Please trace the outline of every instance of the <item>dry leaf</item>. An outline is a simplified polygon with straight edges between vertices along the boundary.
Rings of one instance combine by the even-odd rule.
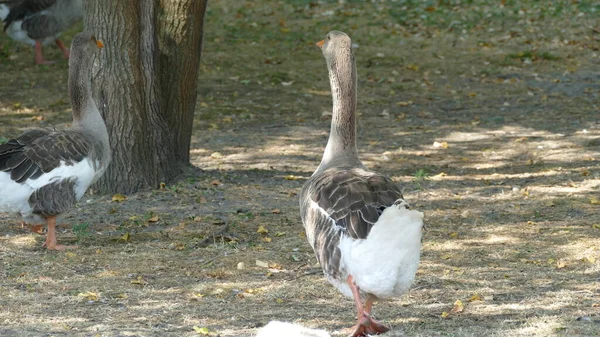
[[[269,232],[265,227],[261,225],[261,227],[260,225],[256,232],[260,234],[267,234]]]
[[[289,180],[298,180],[302,178],[294,175],[288,175],[284,177],[286,178],[284,179]]]
[[[157,222],[159,221],[159,217],[158,215],[154,215],[148,219],[148,222]]]
[[[142,276],[139,276],[134,280],[129,281],[133,284],[142,285],[147,285],[148,283],[148,282],[144,280]]]
[[[464,305],[462,301],[460,300],[456,300],[454,304],[454,306],[451,310],[451,313],[455,313],[454,314],[463,312],[464,310]]]
[[[448,147],[448,143],[444,141],[443,142],[439,142],[435,141],[433,144],[433,147],[436,148],[440,148],[447,149]]]
[[[199,334],[202,335],[209,335],[210,332],[209,329],[205,327],[193,326],[194,331]]]
[[[443,313],[442,311],[441,317],[444,318],[448,318],[450,314],[448,312],[444,311]]]
[[[79,293],[78,296],[79,297],[85,298],[86,300],[93,301],[98,301],[99,297],[98,293],[90,292],[89,291],[84,293]]]
[[[415,64],[410,64],[406,66],[406,69],[414,71],[418,71],[419,70],[419,66]]]
[[[448,235],[452,238],[456,238],[458,237],[458,233],[457,232],[453,232]]]
[[[263,261],[259,260],[255,260],[257,261],[255,262],[257,266],[261,267],[268,268],[269,266],[268,262]]]
[[[566,267],[568,265],[565,262],[561,261],[557,261],[556,265],[556,269],[561,269]]]
[[[286,235],[286,232],[278,232],[274,235],[277,237],[280,237]]]
[[[581,260],[586,263],[593,264],[596,262],[596,259],[597,258],[589,256],[591,257],[586,257]]]
[[[221,182],[218,180],[214,180],[209,183],[212,185],[217,186],[221,185]]]
[[[260,239],[262,240],[262,241],[266,243],[269,243],[273,240],[269,237],[264,237]]]
[[[278,298],[277,297],[276,302],[280,304],[284,302],[284,300],[280,298]]]
[[[600,224],[593,224],[592,227],[594,229],[600,229]]]
[[[468,301],[470,302],[479,301],[483,301],[483,298],[478,294],[476,293],[474,294],[470,297]]]
[[[115,202],[121,202],[125,200],[126,200],[126,196],[125,196],[121,194],[116,194],[112,196],[112,201]]]
[[[273,209],[271,212],[274,214],[280,214],[281,213],[280,209]]]
[[[126,233],[122,235],[119,239],[120,240],[124,240],[122,241],[129,242],[131,239],[130,234],[131,233],[127,232]]]
[[[594,205],[600,205],[600,200],[598,198],[594,197],[590,198],[590,203]]]
[[[222,154],[219,152],[213,152],[210,156],[215,159],[219,159],[224,157],[223,154]]]

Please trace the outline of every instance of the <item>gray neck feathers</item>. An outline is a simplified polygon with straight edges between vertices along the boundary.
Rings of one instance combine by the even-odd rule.
[[[79,48],[71,48],[71,56],[69,62],[69,78],[68,85],[73,117],[73,129],[81,132],[91,139],[95,144],[99,144],[105,149],[104,153],[108,153],[109,144],[108,141],[108,133],[103,119],[92,97],[91,74],[93,59],[92,51],[86,48],[95,48],[95,46],[79,46]]]
[[[318,170],[322,170],[332,166],[341,165],[362,165],[358,157],[356,141],[356,115],[355,117],[357,102],[357,77],[354,57],[351,50],[340,50],[338,54],[334,55],[331,59],[327,58],[327,63],[329,72],[330,84],[332,93],[333,105],[331,129],[328,142],[320,165]]]

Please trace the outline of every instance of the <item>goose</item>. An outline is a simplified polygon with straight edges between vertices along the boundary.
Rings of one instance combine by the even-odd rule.
[[[46,239],[43,245],[47,250],[62,250],[73,247],[57,245],[55,233],[56,217],[70,209],[83,195],[89,186],[102,176],[106,169],[111,157],[108,132],[102,117],[92,97],[91,70],[95,52],[104,45],[89,32],[82,32],[75,36],[72,43],[69,64],[68,86],[73,118],[72,126],[64,130],[54,130],[36,129],[28,131],[18,137],[0,145],[0,212],[19,213],[27,223],[41,223],[45,221],[47,225]]]
[[[300,195],[300,211],[308,242],[312,247],[328,281],[343,294],[354,299],[357,312],[357,324],[352,328],[350,336],[363,336],[386,332],[390,328],[374,320],[371,315],[373,303],[378,300],[396,297],[408,291],[414,279],[420,258],[423,213],[409,209],[397,184],[387,177],[366,168],[359,158],[356,142],[357,73],[350,37],[341,31],[331,31],[316,45],[321,48],[327,64],[333,101],[332,119],[330,134],[319,166],[303,186]],[[363,306],[361,294],[366,298]]]
[[[53,62],[44,60],[42,52],[42,46],[54,41],[63,53],[65,59],[69,59],[69,51],[58,37],[62,31],[66,30],[83,17],[83,9],[82,0],[0,0],[0,18],[4,23],[4,30],[12,39],[35,47],[35,60],[36,64],[49,64]]]

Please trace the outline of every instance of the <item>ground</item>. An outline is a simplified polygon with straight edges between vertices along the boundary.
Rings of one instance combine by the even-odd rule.
[[[359,79],[359,148],[364,164],[397,180],[411,206],[424,212],[427,226],[423,241],[422,259],[413,289],[403,297],[375,305],[375,316],[395,329],[387,336],[600,336],[600,69],[600,6],[590,1],[519,2],[482,0],[462,1],[264,1],[244,2],[227,0],[208,3],[192,151],[192,167],[180,181],[129,196],[89,194],[63,218],[58,237],[61,243],[80,245],[76,251],[50,253],[40,247],[43,237],[21,228],[19,219],[7,214],[0,215],[0,336],[253,336],[261,326],[274,319],[327,330],[335,337],[354,323],[353,304],[326,282],[303,234],[297,199],[302,184],[317,166],[328,136],[331,104],[325,61],[315,44],[331,29],[346,31],[354,40]],[[66,85],[68,66],[55,46],[45,47],[45,57],[59,61],[50,66],[34,66],[32,50],[0,34],[0,142],[32,127],[66,127],[71,120]],[[67,44],[81,25],[64,34]],[[110,49],[110,37],[102,37]]]

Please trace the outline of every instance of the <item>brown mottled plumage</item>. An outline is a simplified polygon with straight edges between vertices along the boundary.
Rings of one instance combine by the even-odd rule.
[[[358,322],[351,333],[353,337],[384,332],[390,329],[371,318],[372,303],[378,298],[390,298],[406,292],[412,283],[420,257],[422,212],[409,210],[398,185],[386,176],[367,169],[359,159],[356,142],[357,75],[351,40],[346,34],[338,31],[330,31],[325,39],[317,44],[322,50],[327,63],[333,101],[333,109],[330,135],[320,165],[303,186],[300,196],[300,210],[308,241],[314,251],[327,279],[345,295],[354,297],[358,315]],[[361,289],[367,297],[364,307],[360,295]]]
[[[106,126],[91,96],[91,69],[94,53],[103,46],[91,33],[83,32],[75,36],[72,46],[73,56],[70,61],[69,78],[69,90],[73,114],[73,123],[71,129],[61,130],[33,130],[26,132],[17,138],[0,145],[0,211],[20,213],[27,221],[46,220],[49,229],[45,246],[49,249],[62,249],[64,246],[57,246],[54,234],[55,217],[67,211],[82,197],[85,190],[103,174],[110,161],[110,150]]]

